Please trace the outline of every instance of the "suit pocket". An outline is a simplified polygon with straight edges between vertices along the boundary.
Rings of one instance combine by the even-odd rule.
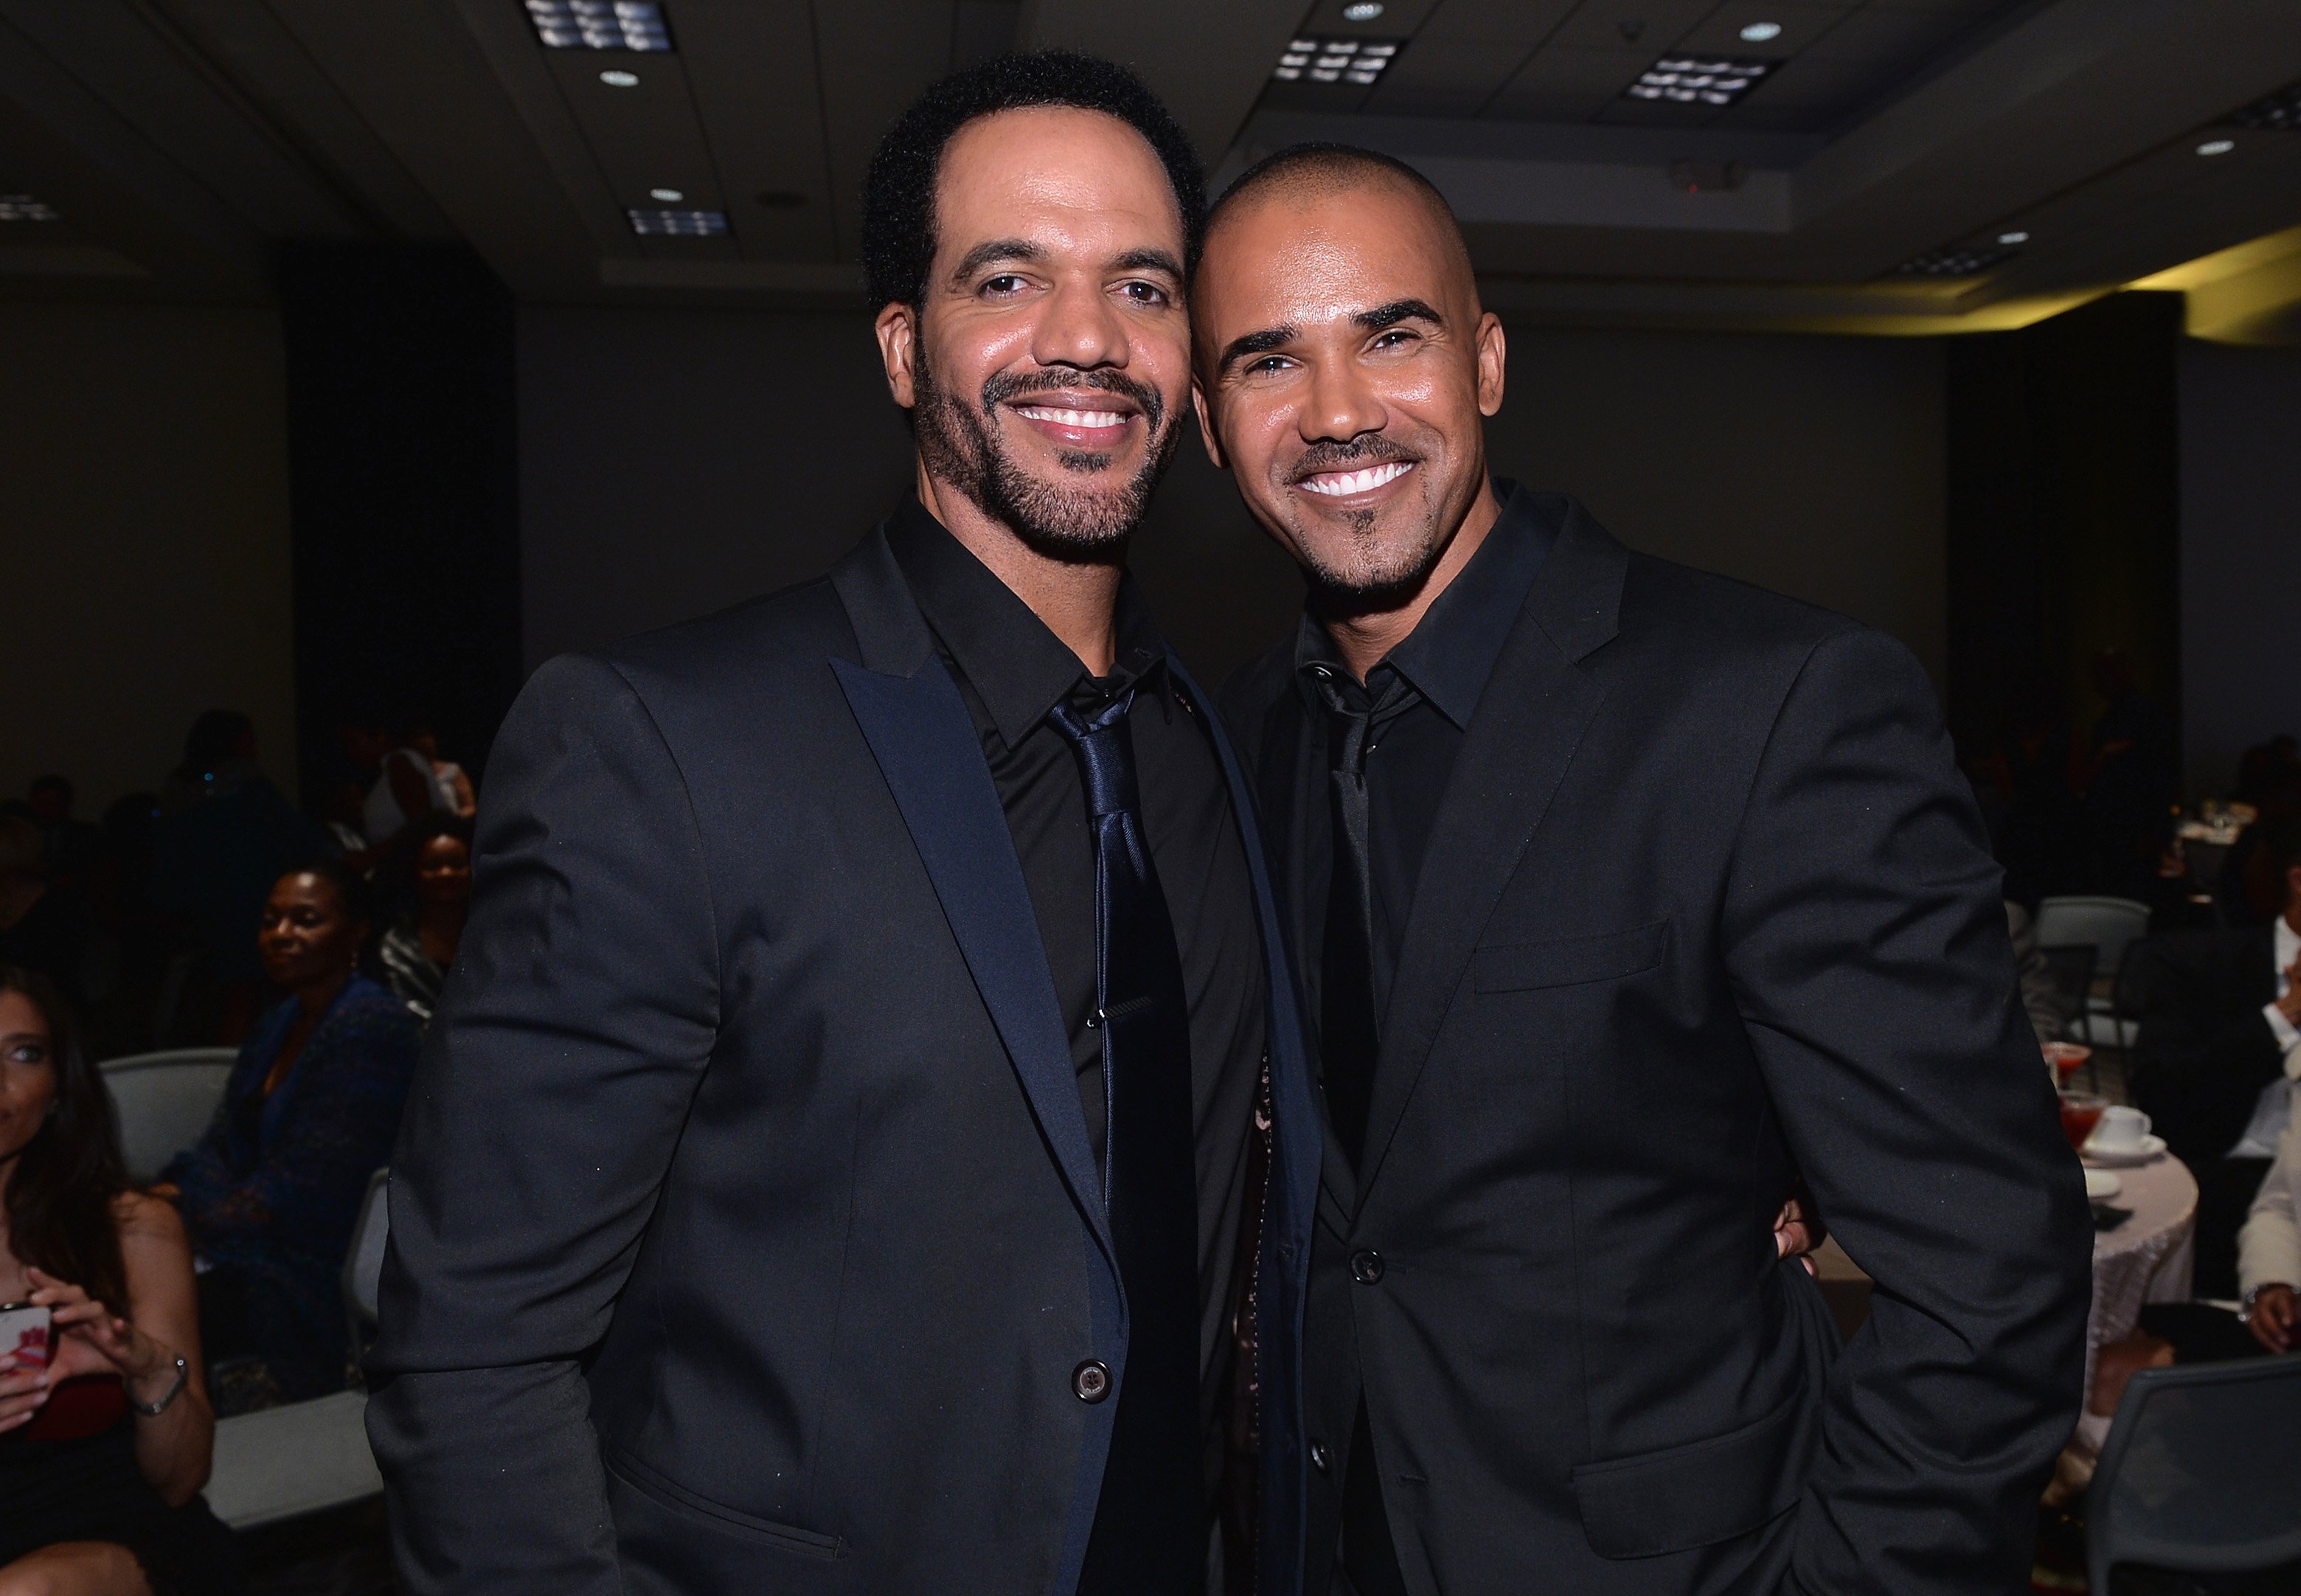
[[[1571,1475],[1586,1538],[1599,1556],[1616,1559],[1651,1557],[1715,1544],[1754,1531],[1795,1505],[1803,1489],[1802,1439],[1807,1401],[1801,1395],[1764,1418],[1724,1434],[1660,1450],[1580,1466]]]
[[[682,1486],[619,1449],[602,1457],[607,1471],[614,1480],[672,1516],[728,1536],[827,1561],[843,1556],[846,1548],[840,1538],[772,1521],[708,1500]]]
[[[1515,991],[1614,980],[1651,970],[1663,962],[1670,923],[1665,919],[1618,932],[1574,939],[1501,945],[1479,948],[1472,957],[1471,973],[1475,990],[1482,993]]]

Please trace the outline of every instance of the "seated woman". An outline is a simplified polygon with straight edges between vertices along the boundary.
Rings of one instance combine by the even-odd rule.
[[[395,896],[404,907],[402,916],[379,943],[378,958],[387,983],[422,1023],[429,1024],[466,922],[473,889],[471,823],[461,817],[434,815],[410,828],[411,847],[400,869],[401,883]]]
[[[234,1065],[223,1101],[199,1143],[171,1162],[155,1194],[172,1197],[209,1271],[201,1283],[202,1328],[219,1368],[220,1403],[227,1413],[344,1388],[348,1370],[339,1276],[370,1175],[389,1158],[421,1035],[406,1006],[357,970],[372,920],[365,882],[346,865],[329,860],[280,877],[265,905],[258,941],[267,975],[289,996],[260,1018]],[[227,1381],[222,1359],[245,1356],[257,1361]]]
[[[49,1358],[0,1357],[0,1592],[69,1592],[83,1596],[172,1596],[237,1588],[232,1540],[197,1495],[208,1476],[214,1426],[203,1373],[190,1252],[180,1221],[166,1203],[130,1191],[103,1081],[76,1044],[70,1015],[53,984],[18,968],[0,965],[0,1202],[7,1230],[0,1247],[0,1299],[50,1308]]]

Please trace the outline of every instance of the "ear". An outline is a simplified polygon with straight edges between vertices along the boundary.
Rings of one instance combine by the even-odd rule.
[[[1503,329],[1498,317],[1492,311],[1482,313],[1477,334],[1478,377],[1478,405],[1481,414],[1489,417],[1497,414],[1502,405],[1505,383],[1506,347]]]
[[[1217,430],[1212,418],[1207,395],[1200,381],[1194,377],[1192,386],[1192,399],[1202,443],[1212,464],[1218,469],[1226,469]]]
[[[883,370],[894,401],[906,410],[916,407],[915,362],[917,335],[916,313],[912,305],[892,301],[884,306],[874,320],[874,334],[882,352]]]

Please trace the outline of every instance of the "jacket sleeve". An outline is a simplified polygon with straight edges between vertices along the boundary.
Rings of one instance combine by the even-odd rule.
[[[392,1013],[331,1016],[302,1061],[282,1123],[252,1170],[236,1177],[213,1156],[190,1155],[184,1160],[181,1210],[203,1252],[220,1261],[266,1255],[281,1245],[307,1256],[339,1260],[346,1248],[370,1174],[388,1161],[416,1052],[418,1028],[395,1007]]]
[[[617,671],[597,660],[562,658],[536,673],[495,741],[478,833],[472,915],[416,1073],[393,1164],[368,1433],[386,1481],[402,1583],[416,1596],[618,1596],[622,1589],[582,1360],[605,1336],[717,1032],[716,941],[700,842],[680,772],[648,711]]]
[[[2221,1157],[2244,1134],[2263,1089],[2284,1071],[2284,1051],[2260,1007],[2241,999],[2232,1004],[2222,991],[2228,971],[2212,968],[2209,960],[2229,949],[2232,939],[2219,937],[2167,939],[2178,944],[2161,955],[2144,988],[2132,1067],[2134,1096],[2177,1156],[2195,1164]]]
[[[2257,1286],[2274,1283],[2301,1288],[2301,1212],[2297,1212],[2296,1191],[2301,1185],[2301,1124],[2288,1125],[2280,1141],[2278,1154],[2252,1206],[2238,1239],[2238,1279],[2240,1291],[2249,1292]]]
[[[2037,1496],[2079,1413],[2092,1238],[2079,1165],[2060,1132],[2052,1090],[2018,999],[1999,878],[1917,662],[1882,633],[1850,629],[1816,646],[1784,700],[1746,802],[1721,929],[1736,1001],[1787,1141],[1835,1236],[1875,1283],[1870,1320],[1835,1364],[1795,1535],[1789,1588],[1817,1596],[1912,1592],[1993,1593],[2019,1588],[2030,1562]]]

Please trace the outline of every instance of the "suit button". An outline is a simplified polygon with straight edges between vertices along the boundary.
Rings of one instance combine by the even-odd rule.
[[[1314,1469],[1321,1475],[1328,1474],[1330,1466],[1328,1450],[1323,1442],[1312,1441],[1309,1450],[1309,1459]]]
[[[1079,1364],[1073,1372],[1072,1389],[1078,1399],[1091,1404],[1100,1403],[1109,1393],[1112,1380],[1107,1364],[1096,1359],[1089,1359]]]
[[[1385,1264],[1379,1253],[1371,1249],[1362,1249],[1353,1254],[1350,1261],[1351,1274],[1359,1283],[1370,1285],[1380,1282],[1385,1272]]]

